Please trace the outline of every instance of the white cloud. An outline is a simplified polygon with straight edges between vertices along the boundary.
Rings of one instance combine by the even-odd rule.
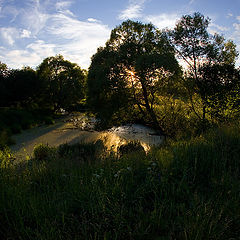
[[[168,28],[170,29],[174,28],[175,25],[177,20],[181,17],[180,16],[176,14],[168,14],[162,13],[164,14],[156,15],[152,15],[145,17],[145,20],[152,23],[153,24],[160,29]]]
[[[236,31],[240,31],[240,24],[238,23],[234,23],[233,25]]]
[[[98,23],[96,22],[100,23],[100,21],[96,19],[92,18],[88,18],[87,21],[92,22]]]
[[[21,68],[24,66],[29,66],[34,67],[40,64],[41,58],[39,55],[33,52],[30,52],[26,50],[12,50],[10,51],[5,51],[1,52],[3,53],[1,57],[0,55],[0,61],[1,61],[7,64],[9,67],[14,68]]]
[[[240,16],[237,16],[236,18],[239,22],[240,20]]]
[[[36,41],[28,45],[27,45],[26,49],[31,52],[31,51],[35,53],[41,57],[42,58],[50,56],[55,55],[57,54],[55,50],[54,50],[56,46],[57,45],[46,43],[42,40],[36,40]]]
[[[209,26],[209,30],[208,28],[209,33],[214,35],[216,32],[217,34],[222,33],[227,31],[230,29],[227,27],[221,26],[217,24],[213,23],[212,22]]]
[[[49,17],[49,14],[41,12],[38,8],[34,8],[33,10],[32,8],[32,12],[30,12],[26,9],[22,15],[22,24],[34,34],[32,35],[36,35],[39,34],[42,29],[46,26],[46,23]]]
[[[56,4],[56,8],[57,10],[61,10],[66,9],[71,6],[72,2],[70,1],[58,1]]]
[[[31,36],[31,32],[25,29],[23,29],[21,33],[20,38],[30,38]]]
[[[84,68],[88,68],[91,60],[91,56],[95,53],[98,47],[103,46],[109,37],[111,29],[100,21],[94,18],[89,17],[86,21],[82,21],[72,14],[70,7],[73,1],[40,0],[25,0],[24,6],[18,9],[17,7],[11,6],[11,9],[14,14],[14,21],[16,28],[0,28],[0,42],[1,42],[0,46],[5,47],[5,51],[1,49],[0,61],[6,62],[10,68],[18,68],[24,65],[28,65],[32,67],[39,65],[44,58],[58,54],[62,54],[65,58],[78,64]]]
[[[228,13],[227,16],[227,18],[229,18],[233,17],[233,14],[232,13]]]
[[[11,27],[7,28],[0,28],[0,34],[3,41],[8,45],[13,45],[15,42],[15,38],[19,37],[18,36],[18,31],[14,28]]]
[[[65,56],[69,56],[69,60],[74,59],[74,61],[78,63],[85,68],[89,66],[91,56],[95,53],[98,47],[104,45],[106,41],[109,37],[111,31],[107,26],[102,24],[100,21],[90,18],[90,21],[81,21],[75,18],[70,17],[63,14],[56,14],[50,17],[48,22],[48,26],[46,29],[48,36],[50,40],[58,39],[57,50]]]
[[[141,0],[139,1],[135,0],[129,1],[129,6],[119,14],[118,18],[121,20],[132,19],[137,18],[142,16],[142,12],[144,7],[144,2],[147,0]]]
[[[196,1],[194,0],[190,0],[189,4],[191,5],[192,4]]]

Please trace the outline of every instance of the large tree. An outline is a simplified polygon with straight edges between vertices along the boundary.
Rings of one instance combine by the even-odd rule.
[[[90,105],[100,118],[106,121],[114,118],[119,120],[120,118],[129,120],[129,118],[142,116],[145,120],[149,119],[153,127],[157,129],[159,133],[164,134],[164,130],[161,125],[161,119],[156,114],[155,108],[158,91],[168,82],[172,82],[176,75],[180,73],[180,69],[174,55],[174,51],[169,42],[166,34],[158,30],[151,24],[143,24],[139,22],[134,22],[129,20],[124,22],[119,26],[112,30],[111,35],[104,48],[99,48],[97,53],[92,58],[91,65],[89,69],[88,82],[88,101]],[[132,115],[137,112],[137,116]]]
[[[238,54],[236,50],[236,45],[231,41],[226,41],[223,36],[217,34],[213,35],[209,34],[207,29],[211,20],[199,13],[195,13],[192,15],[184,15],[177,23],[175,28],[170,33],[175,50],[178,56],[186,63],[187,69],[187,77],[188,81],[187,85],[191,87],[188,88],[193,110],[200,119],[205,120],[207,107],[205,99],[207,98],[206,94],[210,91],[204,91],[209,85],[209,80],[205,81],[203,77],[207,75],[202,72],[205,70],[210,73],[209,67],[217,68],[213,65],[234,65]],[[194,102],[192,98],[193,93],[199,93],[202,98],[202,114],[197,113]],[[220,81],[216,86],[216,79],[221,80],[219,76],[214,76],[215,82],[215,87],[221,85]],[[218,73],[214,69],[212,72]],[[207,86],[203,84],[207,82]]]
[[[85,94],[85,88],[86,72],[83,70],[76,64],[66,60],[60,55],[56,55],[58,56],[45,58],[42,63],[38,66],[37,70],[38,76],[42,84],[41,97],[42,101],[41,103],[43,107],[49,107],[55,110],[62,108],[66,109],[71,105],[79,101],[84,98]]]

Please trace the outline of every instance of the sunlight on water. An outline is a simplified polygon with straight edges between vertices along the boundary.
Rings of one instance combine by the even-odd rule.
[[[145,126],[136,124],[131,124],[133,125],[127,125],[118,127],[114,127],[109,130],[105,132],[100,134],[100,138],[104,143],[108,150],[111,150],[115,152],[117,151],[118,147],[131,141],[139,141],[142,146],[147,153],[149,151],[151,146],[156,145],[160,145],[163,141],[163,137],[155,134],[154,130]]]

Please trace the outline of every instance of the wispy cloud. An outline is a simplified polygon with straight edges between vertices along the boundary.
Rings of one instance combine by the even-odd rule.
[[[11,68],[18,68],[25,64],[34,67],[40,64],[44,58],[58,54],[61,54],[70,61],[78,63],[81,67],[86,68],[89,66],[91,57],[96,51],[98,47],[104,45],[110,34],[111,29],[100,21],[94,18],[89,18],[85,20],[81,20],[72,14],[70,7],[73,1],[52,1],[44,0],[40,2],[37,0],[26,0],[27,3],[24,7],[15,9],[16,16],[14,22],[18,23],[16,28],[0,28],[0,47],[4,48],[1,50],[0,61],[7,63]]]
[[[57,10],[62,10],[67,9],[71,6],[72,2],[70,1],[58,1],[55,5]]]
[[[121,12],[118,17],[120,20],[133,19],[137,18],[142,16],[142,12],[144,8],[144,2],[145,4],[146,0],[139,0],[141,1],[134,0],[130,0],[129,3],[128,7]]]
[[[70,17],[63,14],[56,14],[48,20],[49,25],[46,29],[48,35],[50,39],[59,39],[58,46],[58,51],[64,53],[64,55],[72,56],[85,67],[88,65],[91,57],[96,51],[99,46],[104,45],[110,34],[110,30],[107,25],[102,24],[99,20],[95,19],[88,19],[88,21],[81,21],[75,18]]]
[[[174,14],[168,14],[164,13],[159,15],[154,15],[146,16],[145,19],[148,22],[150,22],[160,29],[168,28],[170,29],[174,28],[175,25],[177,20],[180,19],[181,16],[177,14],[173,13]]]
[[[31,31],[24,29],[21,31],[20,38],[30,38],[31,36]]]
[[[0,35],[3,42],[5,42],[5,44],[9,45],[13,45],[15,42],[15,38],[18,38],[18,32],[16,28],[10,27],[8,28],[0,28]]]
[[[221,34],[229,30],[229,28],[224,26],[221,26],[217,24],[213,23],[212,22],[209,26],[209,29],[208,29],[211,35],[212,34],[216,34],[214,33]]]
[[[231,37],[231,38],[235,43],[237,45],[237,49],[240,53],[240,16],[237,16],[236,18],[237,22],[233,23],[234,31]],[[240,56],[237,61],[237,65],[240,66]]]

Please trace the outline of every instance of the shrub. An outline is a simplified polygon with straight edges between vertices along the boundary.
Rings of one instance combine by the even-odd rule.
[[[52,156],[53,158],[54,149],[47,145],[43,144],[40,144],[36,146],[35,147],[33,151],[33,156],[35,160],[39,162],[49,160]]]
[[[46,123],[44,124],[50,125],[55,123],[55,121],[50,117],[46,117],[44,121]]]
[[[0,130],[0,149],[4,148],[6,145],[10,145],[15,143],[13,139],[11,139],[10,134],[10,132],[8,130],[4,129],[5,130]]]
[[[12,165],[12,164],[15,159],[13,155],[8,148],[4,147],[1,151],[0,149],[0,168],[6,168]]]
[[[100,140],[99,140],[94,143],[78,143],[71,145],[67,144],[63,144],[58,147],[58,153],[60,157],[71,157],[71,159],[76,159],[80,161],[87,162],[91,162],[102,157],[103,156],[105,152],[105,148],[103,142]]]
[[[126,144],[122,144],[124,145],[119,146],[117,151],[118,151],[119,156],[122,156],[124,154],[128,154],[134,152],[141,152],[145,154],[145,151],[143,147],[139,141],[131,141]]]

